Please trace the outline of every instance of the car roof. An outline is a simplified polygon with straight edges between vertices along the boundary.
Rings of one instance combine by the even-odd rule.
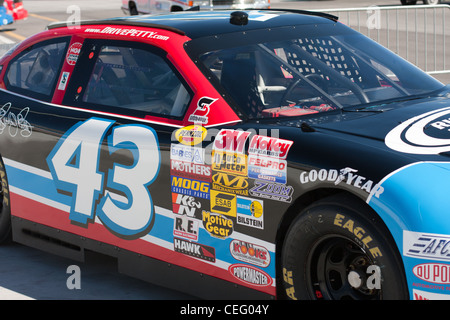
[[[332,23],[337,21],[337,17],[325,13],[300,10],[291,10],[287,11],[282,9],[271,10],[267,9],[264,10],[249,10],[239,11],[233,10],[211,11],[185,11],[162,14],[129,16],[113,18],[101,20],[88,20],[79,22],[82,25],[120,25],[135,26],[159,28],[185,35],[193,39],[201,37],[234,32],[255,30],[295,25],[312,24]],[[68,26],[66,22],[49,24],[48,29]]]

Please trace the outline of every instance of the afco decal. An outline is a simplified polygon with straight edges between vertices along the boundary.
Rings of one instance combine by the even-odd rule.
[[[114,121],[96,118],[91,118],[74,126],[63,135],[47,158],[47,162],[56,185],[59,190],[72,194],[72,199],[69,218],[73,221],[86,226],[98,217],[106,227],[119,235],[126,237],[136,237],[149,232],[154,216],[154,210],[153,201],[148,188],[158,175],[161,161],[157,136],[153,129],[142,125],[122,125],[114,127]],[[133,155],[133,164],[114,163],[107,173],[102,171],[100,152],[105,139],[111,157],[118,150],[127,150]],[[112,126],[111,134],[106,136]]]

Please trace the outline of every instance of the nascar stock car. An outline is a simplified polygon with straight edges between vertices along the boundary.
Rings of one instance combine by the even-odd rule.
[[[201,297],[221,299],[419,299],[446,298],[450,288],[450,224],[448,219],[450,176],[450,89],[383,47],[341,23],[331,15],[305,11],[252,11],[180,12],[165,15],[124,17],[97,21],[83,21],[77,28],[59,22],[19,44],[2,58],[0,80],[0,140],[2,195],[0,234],[3,241],[11,235],[13,241],[82,261],[86,252],[99,252],[116,258],[120,272]]]

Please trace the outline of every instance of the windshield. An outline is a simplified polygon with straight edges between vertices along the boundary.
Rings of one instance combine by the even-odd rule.
[[[249,118],[254,119],[277,117],[299,116],[349,107],[371,105],[384,101],[402,99],[435,91],[444,85],[370,39],[358,33],[346,31],[339,34],[329,34],[322,30],[321,34],[316,36],[309,34],[300,37],[298,31],[287,39],[271,37],[269,31],[263,41],[252,41],[250,37],[241,45],[242,41],[231,41],[229,46],[221,44],[218,50],[209,50],[199,54],[199,59],[208,72],[214,74],[215,82],[219,89],[225,91]]]

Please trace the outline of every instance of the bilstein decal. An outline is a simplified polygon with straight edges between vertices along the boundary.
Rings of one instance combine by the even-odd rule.
[[[394,150],[401,152],[415,154],[437,154],[450,151],[450,134],[448,131],[450,127],[450,107],[440,109],[431,111],[415,117],[403,122],[389,132],[385,138],[385,142],[388,147]]]

